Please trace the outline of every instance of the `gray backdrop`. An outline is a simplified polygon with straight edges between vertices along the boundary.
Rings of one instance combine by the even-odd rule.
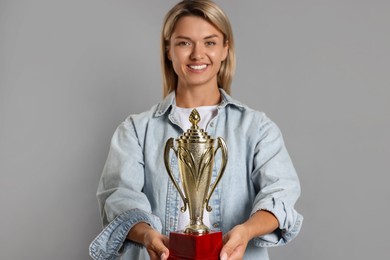
[[[162,19],[166,12],[177,1],[85,0],[0,0],[0,259],[76,260],[88,259],[88,245],[101,229],[95,192],[114,129],[128,114],[141,112],[160,100],[162,95],[159,56],[159,37]],[[221,5],[231,18],[237,43],[238,67],[233,88],[233,96],[256,109],[264,111],[281,127],[302,183],[302,196],[297,205],[305,220],[300,236],[287,246],[270,250],[273,259],[384,259],[388,256],[389,212],[390,110],[390,2],[377,0],[220,1]]]

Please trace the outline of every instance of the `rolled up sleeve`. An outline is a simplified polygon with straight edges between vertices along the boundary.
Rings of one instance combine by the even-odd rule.
[[[119,256],[119,253],[126,240],[127,235],[131,228],[137,223],[144,222],[150,225],[155,229],[161,232],[162,226],[160,221],[157,217],[153,215],[138,209],[133,209],[123,213],[118,216],[106,226],[100,234],[94,239],[90,245],[89,249],[89,253],[92,258],[96,260],[107,260],[114,259]],[[127,240],[128,243],[131,243],[135,246],[142,246],[140,245]]]
[[[141,246],[126,239],[127,235],[131,228],[137,223],[144,222],[161,232],[162,228],[161,220],[156,216],[152,212],[149,200],[142,191],[144,186],[144,163],[143,152],[130,116],[126,121],[121,124],[116,130],[112,138],[109,153],[103,171],[98,188],[97,195],[104,229],[95,239],[90,246],[90,255],[95,259],[103,260],[115,259],[119,254],[120,250],[125,242]]]
[[[254,239],[255,245],[263,247],[269,247],[286,244],[296,237],[301,229],[303,218],[295,209],[294,206],[301,192],[299,180],[291,160],[284,143],[282,135],[278,127],[272,121],[268,120],[261,125],[259,141],[256,146],[252,175],[252,180],[255,185],[258,192],[255,198],[251,215],[260,210],[265,210],[270,212],[277,218],[279,225],[278,229],[271,233]]]

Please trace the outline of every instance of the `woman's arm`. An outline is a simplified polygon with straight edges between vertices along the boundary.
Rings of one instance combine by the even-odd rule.
[[[104,226],[104,230],[95,238],[90,247],[90,254],[95,259],[111,259],[120,253],[129,232],[133,227],[140,223],[146,223],[157,232],[162,231],[162,224],[160,218],[152,213],[151,205],[146,195],[143,191],[144,185],[144,160],[143,151],[141,146],[142,140],[139,141],[133,121],[133,117],[128,117],[117,129],[112,138],[109,152],[98,187],[97,196]]]
[[[269,118],[262,116],[258,122],[258,126],[259,132],[253,135],[253,139],[255,144],[253,155],[253,166],[250,173],[251,179],[257,193],[252,205],[251,217],[243,223],[232,228],[224,237],[224,247],[222,248],[220,256],[222,260],[243,259],[248,242],[253,239],[256,246],[261,246],[280,245],[286,243],[296,236],[299,231],[302,220],[302,217],[295,211],[294,206],[300,192],[300,188],[299,181],[292,163],[285,146],[280,130]]]

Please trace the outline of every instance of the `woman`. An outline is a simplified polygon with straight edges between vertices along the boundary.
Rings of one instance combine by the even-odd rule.
[[[295,211],[294,205],[300,193],[300,185],[280,132],[276,125],[262,113],[255,111],[230,97],[230,86],[235,63],[234,42],[230,24],[226,16],[214,2],[202,0],[181,1],[167,13],[162,32],[162,63],[164,78],[164,100],[144,113],[130,116],[118,127],[112,139],[110,151],[102,175],[97,194],[105,230],[91,243],[90,254],[95,259],[111,259],[121,256],[125,259],[168,259],[168,236],[170,232],[182,229],[186,222],[186,216],[181,214],[178,194],[169,180],[163,162],[163,148],[170,137],[176,137],[189,128],[188,115],[194,107],[201,113],[200,127],[205,129],[211,137],[222,136],[226,141],[229,153],[229,161],[224,174],[209,203],[214,210],[205,215],[205,221],[211,229],[224,231],[223,246],[220,255],[220,259],[268,259],[266,247],[286,244],[298,234],[302,223],[302,216]],[[216,157],[216,165],[220,165],[220,158]]]

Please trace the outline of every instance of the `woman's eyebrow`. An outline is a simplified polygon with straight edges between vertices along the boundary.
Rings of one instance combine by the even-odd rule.
[[[179,39],[192,40],[192,38],[190,37],[178,35],[178,36],[175,37],[175,39]],[[215,34],[213,34],[208,36],[207,36],[203,38],[205,40],[213,38],[217,38],[219,36]]]
[[[208,36],[203,39],[219,38],[218,37],[218,35],[214,34],[209,36]]]
[[[175,39],[180,39],[191,40],[191,38],[190,37],[182,36],[178,35],[180,36],[176,36]]]

